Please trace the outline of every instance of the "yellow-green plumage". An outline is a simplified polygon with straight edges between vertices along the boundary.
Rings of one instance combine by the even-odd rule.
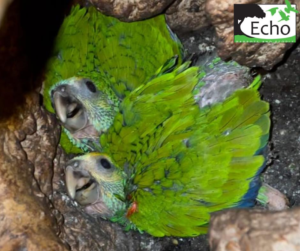
[[[132,90],[148,81],[167,60],[177,54],[180,62],[182,55],[182,47],[176,36],[170,31],[166,25],[164,16],[160,16],[144,21],[129,23],[122,22],[112,17],[108,17],[97,11],[94,7],[81,8],[77,6],[71,9],[70,15],[66,17],[61,27],[54,46],[53,55],[48,64],[44,89],[44,102],[46,109],[54,113],[50,98],[50,92],[57,83],[66,79],[79,76],[91,78],[100,90],[105,89],[108,94],[115,95],[121,99],[125,97]],[[62,138],[61,143],[68,152],[75,151],[69,141],[65,134]]]
[[[156,236],[170,235],[181,236],[194,236],[205,232],[209,217],[209,213],[226,208],[236,206],[249,189],[250,178],[254,177],[259,168],[263,165],[264,156],[253,156],[260,146],[260,139],[263,134],[262,128],[255,125],[255,121],[250,121],[251,116],[242,118],[241,114],[247,113],[252,107],[243,107],[239,103],[240,94],[246,94],[253,99],[260,100],[254,90],[244,90],[234,96],[231,102],[238,103],[227,111],[238,116],[239,120],[230,119],[227,124],[226,111],[219,112],[218,109],[227,110],[226,105],[230,107],[229,102],[210,110],[207,114],[202,115],[196,123],[200,128],[190,136],[187,148],[179,141],[171,142],[172,146],[162,144],[159,149],[168,158],[160,158],[155,154],[149,155],[145,163],[137,161],[136,177],[133,182],[138,188],[133,193],[133,200],[137,200],[138,212],[133,214],[130,219],[137,227]],[[251,111],[267,118],[268,104],[261,102],[259,111],[255,110]],[[227,136],[226,130],[233,130]],[[151,163],[151,167],[144,167]],[[179,122],[181,116],[177,116]],[[143,189],[147,186],[147,192]],[[270,124],[267,122],[266,127]]]
[[[114,124],[106,135],[102,135],[100,141],[105,154],[109,155],[120,170],[124,169],[131,173],[127,179],[127,190],[130,200],[129,212],[133,204],[137,204],[137,209],[127,218],[139,229],[145,231],[155,236],[195,236],[206,232],[210,213],[222,209],[253,204],[260,184],[252,184],[260,173],[265,161],[264,155],[259,151],[266,146],[270,128],[269,109],[269,104],[261,100],[255,85],[248,89],[238,90],[223,102],[201,109],[195,103],[192,91],[198,82],[199,74],[197,67],[192,67],[178,74],[178,70],[155,79],[137,89],[128,96],[121,105],[121,113],[117,115]],[[247,194],[253,188],[252,194]]]
[[[119,100],[112,126],[100,136],[101,154],[92,153],[75,158],[67,167],[68,177],[67,185],[70,196],[79,198],[83,194],[93,202],[87,206],[88,210],[110,219],[147,232],[155,236],[195,236],[206,232],[211,212],[233,207],[243,207],[253,205],[259,186],[258,177],[265,162],[263,150],[266,146],[270,129],[269,108],[268,104],[260,99],[257,89],[259,78],[247,89],[235,90],[242,87],[234,85],[230,95],[208,105],[199,107],[199,100],[202,96],[197,94],[204,86],[206,81],[200,81],[205,73],[197,67],[189,67],[189,63],[182,64],[179,54],[179,68],[175,64],[175,58],[167,60],[181,51],[181,47],[177,40],[172,38],[162,16],[142,22],[123,24],[115,19],[106,17],[92,9],[80,10],[77,6],[66,20],[58,38],[68,35],[74,39],[58,39],[55,56],[50,63],[53,70],[47,76],[45,92],[49,95],[49,90],[58,81],[75,76],[86,77],[92,80],[99,90],[104,90],[107,96],[116,96]],[[73,171],[81,178],[79,186],[74,180]],[[135,27],[132,36],[128,35],[129,26]],[[46,105],[51,111],[50,100],[46,98]],[[89,102],[88,98],[84,99],[77,93],[73,91],[84,101],[80,103]],[[85,32],[78,32],[78,27]],[[58,48],[64,48],[61,53]]]

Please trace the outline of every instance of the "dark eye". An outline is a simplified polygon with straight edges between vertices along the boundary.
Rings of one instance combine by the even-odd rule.
[[[93,93],[97,92],[96,91],[96,87],[93,82],[89,81],[87,81],[86,84],[87,88]]]
[[[101,165],[106,169],[110,169],[111,167],[111,165],[108,160],[103,158],[103,159],[100,160]]]

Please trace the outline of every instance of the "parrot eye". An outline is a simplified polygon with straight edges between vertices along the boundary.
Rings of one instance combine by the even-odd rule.
[[[85,83],[87,87],[89,90],[90,91],[93,93],[96,93],[96,86],[92,83],[94,82],[88,81]]]
[[[106,169],[110,169],[111,167],[111,165],[107,159],[103,158],[100,160],[100,162],[103,168],[104,167]]]

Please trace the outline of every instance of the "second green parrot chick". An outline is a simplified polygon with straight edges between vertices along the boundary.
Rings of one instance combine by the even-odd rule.
[[[109,128],[113,122],[115,114],[118,110],[119,100],[113,93],[104,93],[105,87],[101,92],[96,86],[93,81],[87,78],[75,77],[59,82],[51,91],[51,99],[52,105],[60,121],[64,127],[66,132],[71,135],[75,142],[74,143],[80,144],[81,140],[86,145],[88,145],[88,141],[98,142],[99,136]]]
[[[94,156],[88,160],[83,156],[74,158],[73,160],[69,161],[65,170],[68,194],[71,198],[76,200],[80,205],[86,206],[85,209],[89,214],[99,214],[104,218],[110,218],[117,212],[120,210],[125,210],[126,206],[116,195],[117,192],[120,197],[124,197],[124,184],[122,174],[112,162],[108,156],[95,153],[91,153],[90,156]]]

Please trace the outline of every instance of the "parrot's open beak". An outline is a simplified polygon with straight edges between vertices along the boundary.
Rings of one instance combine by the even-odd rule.
[[[94,152],[72,159],[66,163],[65,174],[66,185],[69,196],[83,206],[85,211],[89,214],[99,215],[104,218],[111,218],[115,213],[115,207],[124,209],[126,205],[125,201],[124,180],[123,172],[119,171],[110,158],[110,157],[105,154]]]
[[[88,125],[88,117],[86,112],[83,106],[71,93],[67,85],[58,85],[51,93],[52,103],[57,115],[63,126],[67,128],[72,134],[84,128]]]
[[[100,192],[98,183],[90,176],[90,174],[81,167],[83,161],[77,160],[70,160],[67,164],[65,171],[65,176],[67,191],[70,197],[75,200],[82,205],[87,205],[92,204],[98,200],[100,196]]]

